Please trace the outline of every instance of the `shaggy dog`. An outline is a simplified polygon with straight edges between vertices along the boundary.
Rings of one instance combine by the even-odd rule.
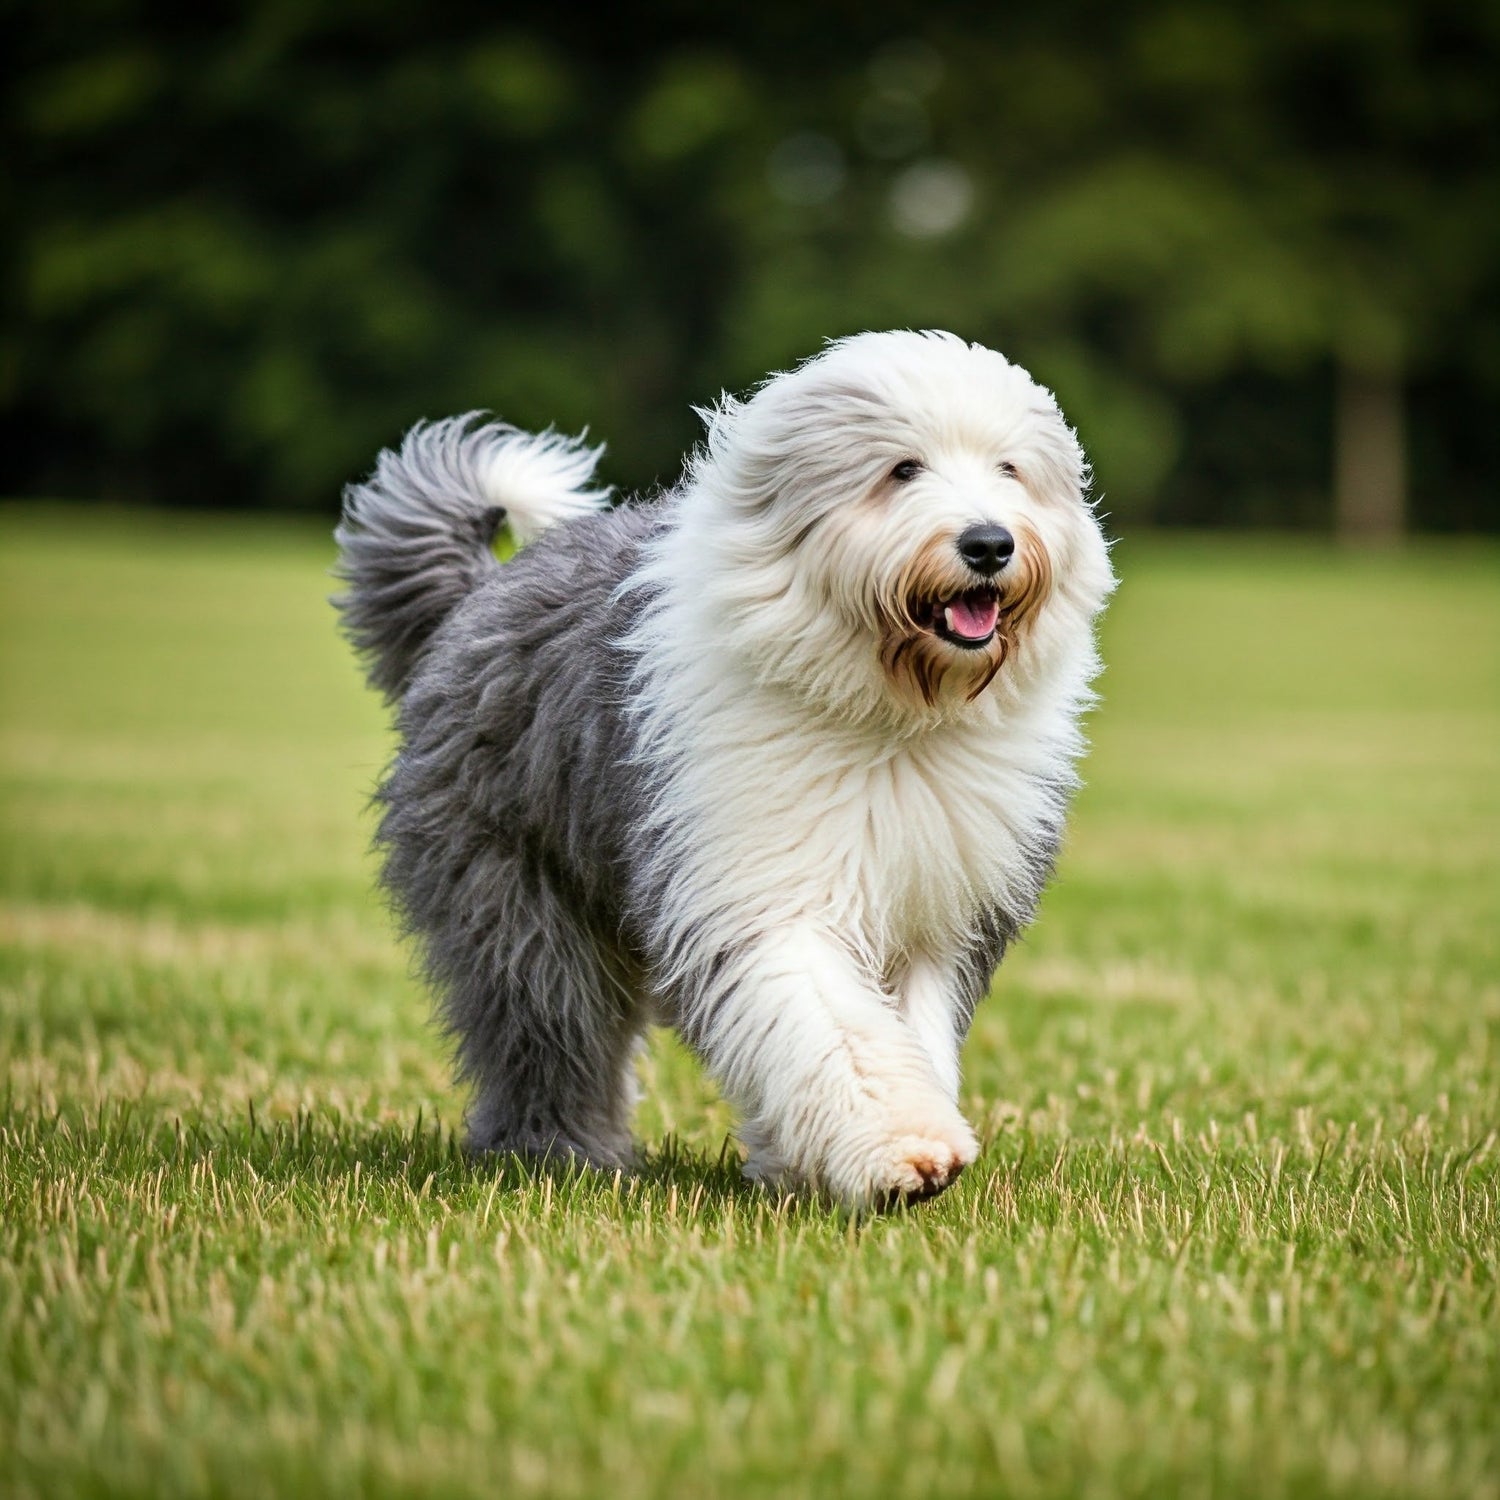
[[[375,687],[399,708],[400,749],[378,794],[385,886],[419,950],[473,1097],[467,1132],[475,1150],[569,1155],[606,1167],[630,1161],[635,1053],[648,1023],[671,1024],[702,1060],[740,1114],[749,1176],[863,1209],[939,1193],[976,1157],[977,1140],[958,1108],[960,1046],[1004,950],[1032,917],[1060,839],[1096,657],[1093,623],[1114,583],[1105,543],[1086,497],[1086,460],[1050,393],[999,354],[946,333],[889,332],[846,338],[741,401],[722,399],[679,487],[658,499],[612,510],[590,482],[599,450],[467,417],[417,427],[347,494],[340,529],[343,622]],[[490,545],[503,518],[524,547],[502,566]]]

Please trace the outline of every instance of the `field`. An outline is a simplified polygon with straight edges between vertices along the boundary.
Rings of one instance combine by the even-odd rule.
[[[683,1053],[662,1040],[646,1060],[640,1177],[550,1176],[463,1159],[453,1140],[462,1104],[369,878],[367,796],[388,746],[382,716],[332,629],[326,534],[314,525],[12,508],[0,511],[0,1487],[4,1495],[871,1496],[1500,1496],[1500,553],[1477,544],[1425,545],[1380,558],[1279,541],[1126,539],[1116,552],[1124,583],[1107,623],[1105,696],[1061,874],[1029,939],[1006,964],[967,1050],[965,1087],[986,1151],[955,1190],[919,1210],[858,1226],[819,1208],[779,1204],[739,1184],[726,1111]]]

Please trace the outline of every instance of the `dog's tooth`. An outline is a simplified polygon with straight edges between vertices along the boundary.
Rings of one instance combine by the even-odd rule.
[[[943,612],[946,625],[949,631],[953,633],[958,633],[954,624],[953,611],[952,606],[945,606]]]

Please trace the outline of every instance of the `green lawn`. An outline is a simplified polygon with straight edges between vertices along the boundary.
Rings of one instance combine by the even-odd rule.
[[[987,1148],[957,1189],[915,1212],[856,1227],[817,1207],[780,1206],[739,1185],[725,1111],[681,1052],[662,1042],[646,1062],[648,1169],[636,1180],[541,1177],[460,1157],[443,1049],[370,885],[365,799],[388,747],[382,719],[332,626],[327,535],[308,525],[0,509],[0,1491],[5,1494],[635,1496],[1500,1496],[1500,554],[1472,543],[1353,558],[1315,544],[1152,538],[1122,542],[1095,745],[1058,884],[977,1021],[964,1084]]]

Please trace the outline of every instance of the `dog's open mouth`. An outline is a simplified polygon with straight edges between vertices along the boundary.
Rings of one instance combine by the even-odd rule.
[[[980,588],[934,601],[929,605],[927,625],[937,636],[962,649],[981,649],[990,643],[997,628],[1000,610],[999,596],[992,589]]]

